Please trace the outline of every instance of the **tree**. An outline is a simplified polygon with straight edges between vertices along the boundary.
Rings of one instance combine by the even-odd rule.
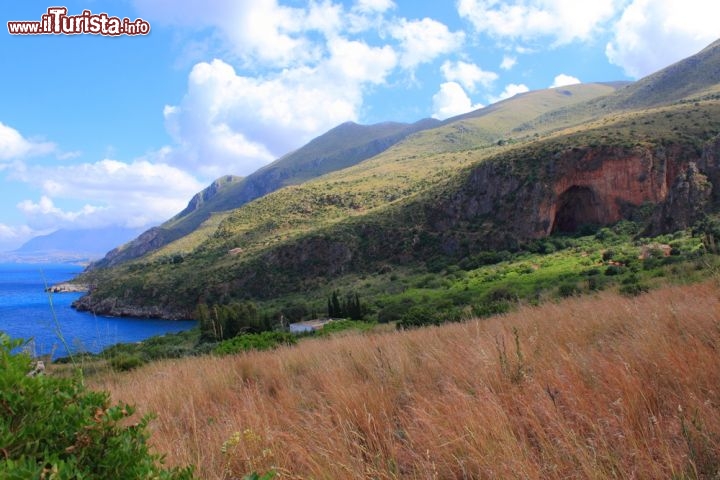
[[[337,291],[333,291],[331,296],[328,302],[328,318],[342,318],[344,317],[343,313],[343,309],[339,299],[338,293]]]
[[[211,309],[206,303],[201,303],[196,308],[196,317],[199,323],[200,333],[200,342],[215,342],[221,339],[221,330],[216,314],[217,312],[215,308]]]

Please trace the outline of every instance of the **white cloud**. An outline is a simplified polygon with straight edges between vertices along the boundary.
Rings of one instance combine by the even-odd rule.
[[[568,75],[564,74],[560,74],[555,77],[553,82],[549,88],[555,88],[564,86],[578,84],[582,82],[578,78]]]
[[[358,0],[354,8],[356,10],[363,13],[369,13],[373,12],[382,13],[393,8],[396,6],[392,0]]]
[[[148,19],[198,29],[208,26],[227,48],[216,48],[218,59],[195,64],[189,76],[187,92],[182,100],[166,107],[164,113],[166,128],[175,142],[165,159],[171,164],[192,169],[207,179],[229,173],[246,175],[340,123],[358,118],[366,90],[374,85],[382,84],[400,64],[400,56],[391,45],[397,43],[387,31],[391,30],[402,37],[402,60],[408,68],[432,59],[453,46],[462,35],[449,32],[446,26],[428,19],[410,22],[399,20],[395,28],[383,18],[383,13],[396,6],[391,0],[361,0],[349,7],[327,0],[311,1],[298,8],[285,7],[276,0],[241,2],[221,0],[207,4],[198,0],[189,0],[180,15],[174,2],[163,0],[134,0],[140,11]],[[384,43],[374,46],[351,36],[372,30]],[[418,42],[429,42],[431,49],[423,43],[421,52],[416,52]],[[227,50],[234,52],[236,57],[227,55]],[[191,23],[186,18],[197,16]]]
[[[511,56],[505,55],[500,65],[500,68],[504,70],[509,70],[513,68],[516,64],[517,62],[517,58]]]
[[[591,2],[574,0],[513,0],[505,2],[494,0],[459,0],[457,6],[460,16],[470,21],[478,32],[486,33],[497,38],[529,40],[541,37],[553,38],[557,45],[566,44],[575,40],[588,41],[597,30],[617,12],[616,4],[619,0],[595,0]]]
[[[67,212],[55,206],[52,200],[48,197],[43,195],[36,204],[30,200],[24,200],[17,205],[17,208],[28,217],[33,217],[40,218],[42,223],[47,222],[46,226],[53,225],[58,221],[65,223],[75,223],[79,218],[89,216],[97,212],[99,208],[89,205],[83,206],[80,210],[73,212]]]
[[[432,61],[440,55],[450,53],[459,49],[464,41],[465,36],[464,32],[451,32],[445,24],[429,18],[425,18],[421,20],[411,20],[401,19],[391,29],[390,34],[400,42],[401,54],[400,64],[405,68],[412,69],[420,64]]]
[[[473,105],[471,100],[463,89],[461,85],[456,82],[447,82],[440,85],[440,89],[433,97],[433,117],[441,120],[475,110],[484,107],[480,104]]]
[[[279,5],[277,0],[258,0],[248,1],[218,0],[210,2],[203,0],[185,0],[180,8],[176,2],[171,0],[135,0],[135,5],[143,19],[153,22],[182,26],[199,30],[213,26],[233,52],[249,64],[259,63],[264,65],[287,66],[297,65],[316,57],[318,53],[314,45],[304,34],[304,30],[315,29],[321,26],[335,28],[327,23],[334,15],[331,11],[326,16],[321,10],[325,9],[332,10],[336,8],[329,2],[311,4],[314,10],[310,16],[310,9],[295,8]]]
[[[626,8],[614,29],[614,38],[606,45],[606,54],[611,63],[620,66],[630,77],[639,78],[665,67],[702,49],[718,38],[718,18],[720,18],[720,3],[715,0],[635,0]]]
[[[522,84],[511,84],[506,85],[504,90],[501,94],[497,96],[493,96],[489,97],[490,103],[495,103],[505,99],[510,98],[518,94],[524,93],[529,91],[529,89],[526,85]]]
[[[8,251],[18,247],[33,237],[41,233],[35,231],[26,225],[13,226],[0,223],[0,252]]]
[[[123,225],[129,227],[139,227],[166,220],[184,208],[189,198],[203,188],[202,184],[185,172],[164,164],[156,164],[140,159],[130,163],[107,159],[97,162],[55,167],[32,166],[17,175],[27,183],[38,187],[43,191],[38,201],[26,199],[18,203],[17,208],[26,216],[28,226],[36,230],[41,229],[69,227],[76,228],[89,228],[113,225]],[[73,207],[61,207],[62,203]]]
[[[397,55],[390,46],[378,47],[371,47],[360,41],[349,41],[338,37],[329,43],[330,58],[323,64],[321,72],[327,78],[335,77],[336,83],[348,82],[352,85],[359,83],[381,84],[397,63]]]
[[[29,156],[47,154],[52,152],[57,148],[53,143],[29,140],[22,136],[17,130],[6,125],[0,122],[0,162],[5,161],[15,160]]]
[[[330,53],[327,59],[315,67],[288,69],[263,79],[238,75],[232,66],[220,60],[197,64],[190,73],[188,91],[179,106],[166,106],[165,115],[167,129],[178,145],[170,157],[173,163],[196,169],[204,176],[210,178],[229,173],[246,175],[340,123],[357,118],[365,85],[382,83],[397,61],[394,51],[389,47],[371,47],[363,43],[337,38],[329,44]]]
[[[441,70],[445,79],[451,82],[457,82],[470,92],[476,91],[477,83],[485,87],[489,87],[498,77],[497,73],[482,70],[481,68],[474,64],[461,61],[454,62],[447,61],[442,65]]]

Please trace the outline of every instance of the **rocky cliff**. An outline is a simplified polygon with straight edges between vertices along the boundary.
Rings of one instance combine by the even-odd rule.
[[[468,225],[484,224],[487,236],[476,247],[502,248],[509,238],[522,241],[540,238],[556,232],[574,232],[584,225],[608,225],[623,219],[637,219],[640,209],[653,209],[647,232],[654,234],[672,231],[690,226],[708,209],[718,204],[716,185],[720,183],[720,136],[705,144],[701,152],[691,145],[678,144],[663,146],[574,146],[556,152],[534,171],[528,172],[526,168],[513,168],[501,162],[486,162],[472,171],[463,186],[450,198],[438,200],[428,211],[429,229],[442,236]]]

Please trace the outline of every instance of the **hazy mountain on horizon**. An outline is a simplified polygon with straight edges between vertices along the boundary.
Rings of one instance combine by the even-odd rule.
[[[0,253],[3,258],[14,261],[25,260],[61,261],[74,260],[93,260],[101,257],[109,250],[136,237],[148,227],[133,228],[110,226],[93,229],[61,229],[49,234],[34,237],[15,250]]]

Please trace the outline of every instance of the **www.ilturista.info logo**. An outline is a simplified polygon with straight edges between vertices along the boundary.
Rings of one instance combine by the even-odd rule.
[[[112,17],[104,13],[94,14],[89,10],[85,10],[79,15],[67,15],[67,7],[51,7],[47,9],[47,13],[42,15],[40,21],[7,21],[8,33],[15,35],[66,34],[70,35],[77,34],[90,34],[116,36],[123,35],[147,35],[150,31],[150,24],[141,18],[131,21],[127,18]]]

